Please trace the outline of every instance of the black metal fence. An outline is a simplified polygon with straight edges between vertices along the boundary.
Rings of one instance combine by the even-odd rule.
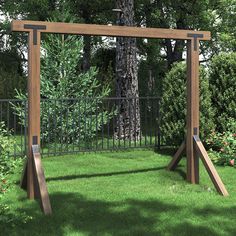
[[[89,98],[67,99],[41,99],[41,151],[42,155],[56,155],[91,151],[116,150],[125,149],[154,147],[158,148],[162,145],[160,131],[160,122],[159,107],[160,99],[157,97],[135,97],[131,98]],[[27,116],[28,106],[27,101],[12,99],[0,100],[0,121],[5,123],[6,127],[12,135],[8,137],[14,141],[14,146],[10,154],[12,156],[24,156],[27,152]]]

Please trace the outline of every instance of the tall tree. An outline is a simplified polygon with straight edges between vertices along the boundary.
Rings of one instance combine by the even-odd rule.
[[[148,27],[168,28],[179,29],[206,30],[212,30],[212,26],[217,22],[214,22],[214,11],[217,5],[218,4],[214,3],[220,0],[201,0],[195,1],[189,0],[185,1],[177,0],[174,1],[170,0],[138,0],[136,3],[136,21]],[[183,60],[183,53],[185,49],[185,42],[182,40],[173,40],[167,39],[165,40],[160,40],[159,44],[162,48],[160,52],[159,56],[165,59],[169,68],[171,67],[173,63],[178,62]],[[206,53],[209,57],[209,51],[206,52],[204,47],[205,43],[201,45],[201,53]]]
[[[117,129],[116,134],[121,138],[126,139],[135,140],[139,139],[141,135],[140,122],[140,117],[139,100],[135,98],[139,97],[138,82],[138,75],[137,55],[136,38],[131,38],[117,37],[116,50],[116,96],[120,98],[129,98],[133,97],[135,99],[122,99],[119,105],[119,113]],[[117,22],[121,25],[134,26],[134,0],[116,0],[116,7],[122,11],[118,15]]]
[[[112,2],[108,0],[95,0],[91,1],[77,0],[70,0],[66,3],[70,5],[71,12],[77,17],[77,21],[88,24],[100,24],[98,23],[106,24],[108,21],[109,17],[111,13],[112,6]],[[89,69],[91,65],[91,54],[94,38],[93,36],[84,36],[83,58],[83,60],[82,67],[84,71],[90,70]]]

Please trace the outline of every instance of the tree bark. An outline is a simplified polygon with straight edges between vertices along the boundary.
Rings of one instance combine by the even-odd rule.
[[[138,74],[137,53],[136,38],[117,37],[116,48],[116,96],[121,99],[118,103],[119,112],[116,131],[116,136],[121,139],[136,140],[140,139],[141,134],[140,123],[140,116],[138,83]],[[122,12],[117,20],[122,25],[130,26],[134,26],[134,4],[133,0],[116,0],[117,8],[122,10]]]

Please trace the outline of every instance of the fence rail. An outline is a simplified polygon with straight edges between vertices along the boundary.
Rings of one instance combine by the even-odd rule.
[[[62,99],[41,99],[41,151],[43,156],[56,155],[92,151],[115,150],[137,148],[157,147],[158,149],[162,145],[160,127],[160,112],[159,114],[160,101],[160,97],[140,97],[118,98],[114,97],[104,98],[100,98],[82,97],[84,98]],[[24,156],[27,152],[27,142],[28,106],[27,101],[14,99],[2,99],[0,102],[0,121],[5,123],[6,128],[11,132],[10,139],[14,140],[14,146],[10,154],[12,156]]]

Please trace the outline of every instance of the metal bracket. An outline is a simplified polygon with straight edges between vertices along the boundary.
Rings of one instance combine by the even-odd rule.
[[[201,141],[198,135],[193,135],[193,140],[197,141],[195,142]]]
[[[193,137],[196,141],[200,141],[200,139],[198,133],[198,128],[196,127],[195,126],[193,130],[194,134]]]
[[[37,31],[40,30],[46,30],[46,26],[44,25],[35,25],[25,24],[24,27],[24,29],[32,29],[33,31],[33,45],[37,45],[38,41],[37,36]]]
[[[188,32],[187,37],[192,37],[194,40],[194,51],[197,51],[197,43],[198,43],[197,39],[199,38],[203,38],[205,36],[203,34],[199,34],[195,33],[197,34],[189,33]]]
[[[39,153],[40,151],[39,145],[32,145],[32,149],[33,153]]]
[[[32,139],[32,143],[33,145],[37,145],[38,143],[38,136],[33,136]]]

